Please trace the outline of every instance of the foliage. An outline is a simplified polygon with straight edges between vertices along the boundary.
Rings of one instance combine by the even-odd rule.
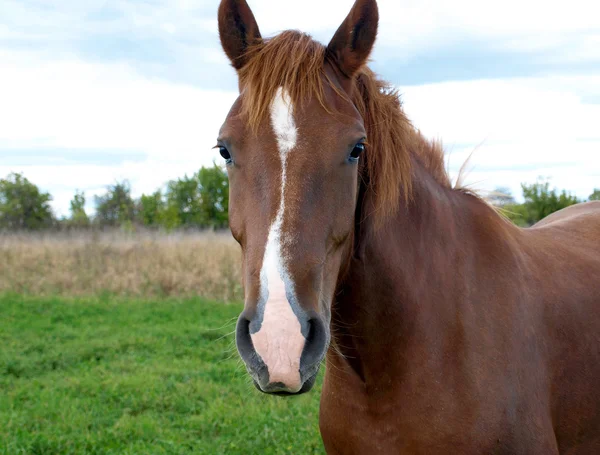
[[[189,178],[187,175],[182,178],[171,181],[167,184],[166,199],[167,210],[169,214],[169,221],[170,227],[178,227],[182,226],[186,227],[199,226],[202,224],[201,209],[201,205],[198,180],[194,176]]]
[[[135,209],[135,205],[131,195],[131,189],[128,181],[123,181],[108,186],[105,194],[101,196],[95,196],[96,210],[95,221],[102,226],[120,226],[132,223],[134,221]]]
[[[85,205],[86,201],[84,193],[77,190],[74,196],[70,203],[70,207],[71,217],[69,221],[71,226],[80,227],[85,227],[89,225],[89,219],[85,211]]]
[[[154,194],[148,195],[143,194],[139,199],[137,211],[138,218],[141,224],[151,227],[158,226],[161,222],[164,210],[164,202],[160,190],[157,190]]]
[[[0,229],[15,230],[36,230],[48,227],[52,225],[54,220],[50,205],[51,197],[48,193],[41,192],[37,186],[32,183],[21,174],[15,173],[11,173],[4,179],[0,179]]]
[[[307,395],[285,398],[264,396],[254,389],[240,365],[231,331],[242,306],[207,302],[199,299],[150,301],[101,299],[25,298],[16,294],[0,297],[0,337],[3,341],[0,372],[0,454],[157,454],[242,455],[324,454],[318,427],[320,383]]]
[[[600,201],[600,189],[594,189],[594,192],[589,196],[589,200],[592,201]]]
[[[229,189],[227,175],[220,167],[215,165],[210,168],[203,168],[191,177],[187,176],[167,183],[165,223],[168,227],[205,227],[222,228],[227,226],[228,220],[228,203]]]
[[[505,188],[499,188],[494,191],[488,199],[494,205],[500,208],[502,213],[517,225],[523,227],[531,226],[552,213],[582,201],[564,190],[559,193],[557,189],[550,189],[550,181],[541,178],[531,185],[521,184],[524,202],[521,204],[516,203],[509,190]]]
[[[525,222],[530,225],[534,224],[552,213],[580,202],[576,197],[569,194],[564,190],[558,194],[556,189],[551,190],[549,181],[540,179],[535,183],[530,185],[522,184],[523,196],[525,201],[524,204],[526,211],[526,215]]]
[[[227,174],[219,167],[215,165],[211,168],[201,168],[197,175],[201,200],[202,219],[204,223],[210,226],[218,228],[227,227],[228,221],[229,184]]]

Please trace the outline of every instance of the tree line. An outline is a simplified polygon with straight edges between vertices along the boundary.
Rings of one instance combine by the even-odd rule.
[[[9,231],[56,229],[108,227],[133,228],[137,226],[167,230],[195,228],[207,228],[220,229],[228,226],[228,203],[229,189],[226,171],[215,165],[209,168],[202,168],[191,176],[170,181],[164,188],[134,199],[129,182],[123,181],[108,185],[103,194],[93,196],[96,213],[92,216],[86,212],[86,195],[81,191],[77,191],[70,202],[70,215],[65,217],[56,217],[51,208],[52,195],[42,191],[22,174],[12,173],[0,181],[0,230]]]
[[[228,227],[228,203],[229,189],[227,175],[223,169],[215,165],[209,168],[202,168],[190,177],[186,176],[169,182],[166,187],[151,194],[144,194],[138,199],[132,198],[130,185],[127,181],[117,182],[108,186],[103,194],[94,196],[95,213],[92,217],[86,213],[86,195],[77,190],[70,203],[70,216],[57,218],[50,207],[51,195],[42,191],[22,174],[12,173],[0,181],[0,230],[11,231],[71,228],[83,229],[97,227],[110,227],[133,228],[137,226],[166,230],[194,228],[208,228],[219,229]],[[487,199],[518,226],[530,226],[550,214],[563,208],[583,201],[567,192],[551,188],[548,180],[541,179],[532,184],[521,184],[524,203],[517,203],[507,188],[497,188]],[[600,189],[595,189],[587,200],[600,200]]]

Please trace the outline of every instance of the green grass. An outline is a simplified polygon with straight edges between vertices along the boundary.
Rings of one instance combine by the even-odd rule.
[[[318,427],[318,404],[320,388],[300,397],[282,398],[262,395],[251,385],[233,345],[233,324],[241,309],[238,305],[225,305],[198,300],[114,301],[107,297],[87,300],[24,297],[17,295],[0,296],[0,454],[289,454],[308,454],[323,453]]]

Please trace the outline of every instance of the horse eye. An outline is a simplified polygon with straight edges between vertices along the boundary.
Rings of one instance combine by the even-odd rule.
[[[219,146],[219,152],[223,159],[225,159],[227,163],[228,164],[232,162],[232,160],[231,156],[229,152],[225,147],[221,146]]]
[[[350,154],[350,160],[353,161],[357,161],[362,152],[365,150],[365,145],[362,143],[357,143],[354,148]]]

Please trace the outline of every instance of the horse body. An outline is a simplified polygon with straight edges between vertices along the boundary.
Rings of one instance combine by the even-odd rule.
[[[406,214],[401,212],[380,233],[361,232],[360,247],[345,276],[331,314],[336,349],[330,349],[321,405],[321,430],[328,453],[426,453],[587,454],[600,453],[600,261],[600,202],[558,212],[551,223],[525,230],[513,226],[482,201],[469,194],[452,192],[440,187],[420,168],[414,203]]]
[[[516,227],[474,194],[453,187],[445,170],[442,148],[423,138],[404,116],[397,91],[379,79],[365,66],[377,33],[378,10],[375,0],[358,0],[326,48],[301,32],[288,31],[264,40],[245,0],[221,0],[218,29],[223,47],[239,77],[240,94],[220,131],[217,145],[226,161],[230,184],[229,220],[232,233],[242,249],[245,307],[237,323],[236,346],[257,388],[265,393],[292,394],[310,391],[324,355],[328,363],[321,400],[320,428],[328,454],[600,454],[600,203],[588,203],[556,213],[529,230]]]

